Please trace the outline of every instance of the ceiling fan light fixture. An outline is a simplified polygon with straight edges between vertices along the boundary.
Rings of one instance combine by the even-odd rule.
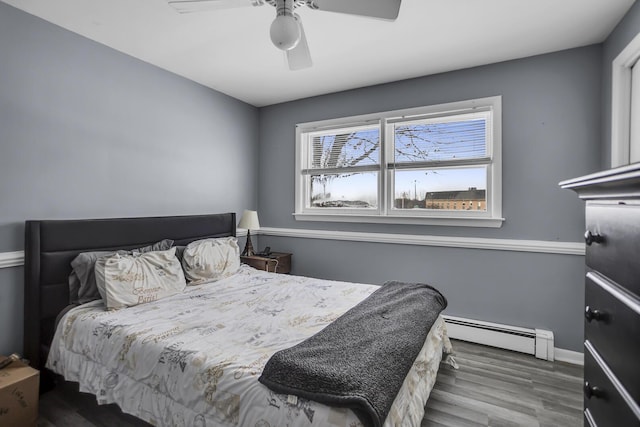
[[[301,32],[299,24],[293,15],[278,15],[272,23],[270,29],[270,36],[273,43],[279,49],[286,51],[292,49],[299,43],[301,36]]]
[[[270,27],[270,37],[274,45],[279,49],[285,51],[288,67],[293,71],[312,67],[312,61],[303,25],[299,15],[295,13],[295,9],[307,5],[310,9],[394,21],[398,16],[402,0],[166,0],[178,13],[186,13],[217,9],[224,9],[247,6],[260,6],[267,4],[276,8],[276,17]]]

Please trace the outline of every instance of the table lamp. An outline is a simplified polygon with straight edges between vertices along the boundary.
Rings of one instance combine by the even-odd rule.
[[[242,228],[247,230],[247,234],[245,247],[241,255],[244,256],[250,256],[254,255],[253,245],[252,244],[250,232],[251,229],[256,230],[260,228],[259,220],[258,218],[257,211],[249,210],[244,210],[244,211],[238,224],[238,228]]]

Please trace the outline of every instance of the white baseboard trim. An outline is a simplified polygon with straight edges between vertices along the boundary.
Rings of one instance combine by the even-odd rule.
[[[317,239],[352,241],[427,246],[448,247],[495,250],[544,253],[571,255],[585,255],[585,243],[529,240],[501,239],[443,236],[394,234],[384,233],[354,232],[326,230],[263,227],[259,230],[257,234],[280,237],[306,238]]]
[[[0,268],[5,268],[21,266],[24,264],[24,251],[15,251],[13,252],[0,252]]]
[[[555,360],[558,361],[576,365],[584,366],[584,354],[579,352],[564,349],[556,348],[555,351]]]

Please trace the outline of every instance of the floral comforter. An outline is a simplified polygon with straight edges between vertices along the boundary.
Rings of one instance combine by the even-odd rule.
[[[183,293],[154,302],[116,311],[106,311],[101,300],[85,304],[69,311],[59,322],[46,366],[69,380],[79,382],[80,390],[94,394],[100,404],[117,403],[123,410],[154,425],[165,426],[199,426],[304,427],[317,426],[356,427],[362,424],[351,410],[324,406],[316,402],[272,392],[257,380],[266,362],[274,352],[294,345],[317,332],[376,290],[378,286],[324,280],[263,272],[244,265],[234,276],[216,282],[187,288]],[[443,320],[438,318],[399,393],[384,426],[419,426],[424,413],[424,405],[433,386],[443,350],[451,352]]]

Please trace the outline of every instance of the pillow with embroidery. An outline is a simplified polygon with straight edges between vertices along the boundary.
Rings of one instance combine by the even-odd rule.
[[[108,310],[118,309],[158,300],[182,292],[186,286],[185,277],[179,261],[175,255],[176,247],[163,251],[156,251],[143,253],[123,254],[117,253],[96,264],[95,275],[98,288]]]
[[[240,267],[240,253],[238,244],[235,237],[229,237],[225,238],[211,238],[192,242],[184,249],[182,260],[182,265],[189,285],[197,285],[209,282],[213,282],[228,277],[237,272]]]
[[[81,304],[100,299],[101,296],[98,290],[94,272],[96,263],[103,257],[108,257],[113,255],[117,252],[122,254],[125,253],[133,253],[157,251],[167,250],[172,247],[174,241],[170,239],[165,239],[150,245],[128,251],[102,251],[84,252],[77,255],[71,263],[72,271],[69,277],[70,304]]]

